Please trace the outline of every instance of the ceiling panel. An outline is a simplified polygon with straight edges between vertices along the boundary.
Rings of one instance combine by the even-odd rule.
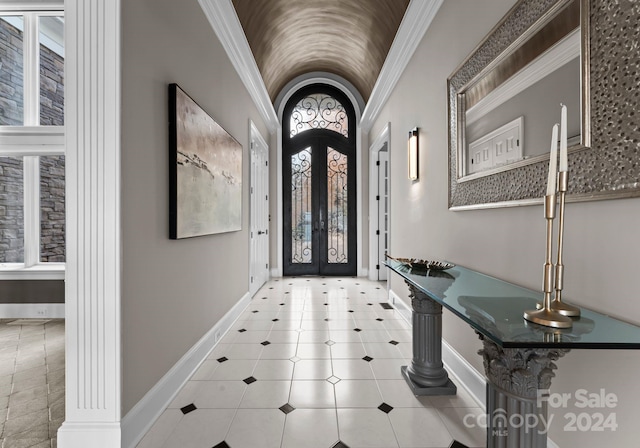
[[[232,0],[272,102],[286,84],[297,76],[316,71],[323,71],[341,76],[353,84],[367,102],[410,0],[326,0],[322,1],[300,0]]]

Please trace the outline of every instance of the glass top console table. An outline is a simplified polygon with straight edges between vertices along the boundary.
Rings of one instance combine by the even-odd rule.
[[[487,380],[487,448],[541,448],[547,446],[547,433],[542,424],[547,421],[547,402],[539,399],[541,394],[548,393],[556,361],[571,349],[640,349],[640,327],[582,308],[580,318],[575,318],[571,329],[558,329],[527,322],[523,317],[524,311],[533,309],[543,300],[543,293],[525,288],[458,266],[445,270],[417,270],[389,258],[385,264],[404,279],[409,288],[412,305],[413,341],[413,357],[411,365],[402,367],[403,375],[415,395],[434,395],[455,394],[456,390],[443,366],[441,358],[442,306],[469,324],[479,336],[483,344],[482,354]],[[539,422],[538,427],[529,427],[518,423],[526,420]],[[491,418],[501,414],[505,418]]]

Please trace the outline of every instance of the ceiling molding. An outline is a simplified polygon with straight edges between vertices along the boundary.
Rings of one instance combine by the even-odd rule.
[[[435,16],[444,0],[411,0],[389,52],[362,116],[361,127],[366,132],[370,130],[373,123],[383,107]]]
[[[200,5],[238,74],[248,91],[270,132],[275,133],[279,125],[275,111],[252,53],[234,8],[230,0],[198,0]]]

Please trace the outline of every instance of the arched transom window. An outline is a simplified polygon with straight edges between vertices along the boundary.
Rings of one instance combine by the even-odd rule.
[[[290,137],[293,137],[308,130],[315,129],[325,129],[333,131],[340,134],[345,137],[349,138],[349,126],[347,113],[343,105],[335,98],[327,94],[321,93],[314,93],[308,95],[301,99],[294,107],[290,116]]]

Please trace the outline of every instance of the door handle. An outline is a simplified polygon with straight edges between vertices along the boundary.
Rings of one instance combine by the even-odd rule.
[[[320,221],[320,230],[323,231],[325,230],[325,225],[324,221]]]
[[[266,234],[266,231],[260,231],[260,230],[256,233],[258,233],[258,235]]]

